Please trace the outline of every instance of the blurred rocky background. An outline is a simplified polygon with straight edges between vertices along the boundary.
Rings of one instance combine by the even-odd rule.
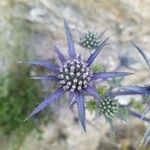
[[[52,90],[47,88],[49,83],[36,83],[39,81],[32,81],[27,78],[37,72],[41,73],[45,70],[24,66],[17,65],[17,61],[39,58],[49,58],[54,59],[55,54],[52,48],[52,41],[63,47],[64,54],[66,51],[66,44],[63,27],[63,20],[65,17],[68,21],[76,41],[79,39],[79,32],[83,32],[92,29],[99,33],[107,29],[105,36],[109,37],[109,44],[95,62],[100,61],[108,66],[109,70],[115,69],[117,62],[116,56],[116,51],[124,52],[129,49],[129,54],[141,62],[136,66],[137,70],[135,75],[130,77],[125,80],[124,84],[141,84],[150,82],[150,75],[145,63],[135,48],[131,46],[130,42],[132,41],[141,46],[150,57],[150,46],[149,42],[150,28],[150,0],[144,0],[69,0],[1,0],[0,3],[0,150],[134,150],[137,148],[143,150],[150,150],[150,147],[138,147],[140,141],[147,125],[136,119],[128,118],[128,124],[116,122],[116,136],[114,137],[110,131],[108,124],[102,119],[92,121],[92,117],[88,113],[88,124],[87,133],[83,132],[76,119],[73,119],[73,114],[64,106],[60,108],[58,113],[51,111],[43,112],[34,119],[27,122],[22,122],[26,117],[42,98],[46,93]],[[77,51],[81,53],[86,57],[89,51],[86,52],[77,45]]]

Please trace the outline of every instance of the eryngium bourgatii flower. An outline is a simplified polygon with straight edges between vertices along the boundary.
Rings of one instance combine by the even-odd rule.
[[[108,39],[107,37],[96,49],[89,57],[86,61],[82,60],[81,59],[80,54],[78,57],[75,51],[74,42],[68,25],[66,21],[64,19],[64,25],[66,36],[68,48],[68,51],[69,57],[65,57],[61,52],[63,51],[60,48],[55,45],[54,44],[54,48],[57,54],[60,61],[60,65],[51,63],[49,60],[35,60],[22,62],[26,64],[37,65],[44,67],[51,71],[49,76],[45,76],[33,77],[33,79],[48,80],[57,82],[58,86],[58,88],[36,107],[31,113],[28,117],[27,119],[31,117],[37,113],[43,110],[45,107],[53,102],[57,101],[64,93],[68,93],[69,94],[68,99],[68,104],[72,103],[72,102],[75,98],[75,102],[77,105],[79,119],[84,130],[86,131],[85,102],[85,98],[84,94],[88,94],[93,96],[96,99],[100,99],[99,95],[96,91],[96,89],[92,86],[91,82],[100,79],[104,79],[122,76],[130,75],[132,73],[122,72],[100,72],[96,73],[91,71],[90,67],[93,62],[102,49],[106,44],[106,43]],[[53,75],[50,74],[53,72]]]

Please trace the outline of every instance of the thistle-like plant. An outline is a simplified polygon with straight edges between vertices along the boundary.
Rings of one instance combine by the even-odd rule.
[[[137,95],[146,96],[150,96],[150,85],[147,85],[143,86],[121,86],[120,88],[124,89],[122,90],[120,90],[113,93],[112,92],[108,93],[109,96],[113,96],[116,97],[114,96],[129,95]],[[149,112],[150,112],[150,102],[148,98],[146,102],[145,100],[146,105],[147,105],[143,113],[142,114],[140,113],[135,112],[131,110],[129,110],[129,114],[140,119],[149,123],[150,123],[150,118],[144,116]],[[150,59],[144,52],[140,47],[133,43],[132,44],[140,53],[142,55],[148,66],[150,69]],[[146,145],[150,140],[150,124],[146,131],[142,140],[142,142]]]
[[[125,90],[122,91],[122,90],[117,91],[113,93],[110,91],[111,92],[107,94],[110,96],[125,95],[150,95],[150,85],[146,85],[144,86],[122,86],[121,85],[120,90],[121,88]],[[133,43],[132,44],[140,53],[142,55],[148,66],[150,69],[150,58],[148,57],[147,56],[140,47]]]
[[[129,51],[128,49],[125,53],[121,54],[120,51],[117,52],[119,61],[118,67],[115,69],[117,70],[121,68],[122,67],[133,70],[136,70],[134,69],[129,65],[132,65],[137,63],[137,61],[135,59],[130,56],[129,55]]]
[[[150,58],[148,57],[147,56],[141,48],[134,43],[132,43],[132,44],[139,52],[143,57],[147,64],[150,70]]]
[[[92,49],[90,50],[97,48],[100,44],[101,43],[100,38],[97,33],[95,33],[92,31],[88,31],[88,32],[81,34],[80,38],[80,42],[78,43],[83,47],[88,49]]]
[[[102,94],[102,97],[99,90],[99,95],[101,96],[101,100],[96,102],[96,101],[91,100],[86,103],[86,105],[87,109],[91,112],[95,112],[95,118],[99,118],[99,117],[103,116],[107,122],[110,126],[113,132],[114,128],[113,125],[113,121],[117,118],[122,120],[125,121],[125,109],[127,113],[128,110],[122,107],[121,106],[118,100],[118,99],[110,97],[107,96]]]
[[[104,116],[105,118],[110,119],[114,117],[117,112],[118,114],[119,108],[119,104],[117,100],[115,99],[111,99],[107,97],[103,98],[99,103],[98,106],[99,110],[99,114]]]
[[[26,64],[37,65],[44,67],[48,69],[50,74],[49,76],[45,76],[33,77],[33,79],[47,80],[54,81],[57,83],[58,88],[36,107],[31,113],[28,117],[27,119],[31,117],[37,113],[41,111],[47,106],[53,102],[57,101],[60,97],[66,93],[68,93],[69,94],[68,99],[68,104],[72,103],[73,102],[75,98],[75,102],[77,105],[79,119],[84,130],[86,131],[85,102],[85,94],[88,94],[92,96],[96,99],[100,99],[100,97],[96,90],[92,85],[91,83],[96,80],[100,79],[104,79],[123,76],[129,75],[132,73],[122,72],[97,72],[99,73],[93,72],[90,68],[90,67],[93,62],[102,49],[106,44],[106,43],[108,39],[107,37],[95,50],[89,57],[87,60],[82,60],[80,54],[78,57],[75,51],[75,48],[73,38],[71,32],[67,23],[65,19],[64,21],[64,25],[66,36],[68,48],[68,52],[69,56],[65,57],[61,52],[61,50],[58,46],[54,45],[54,48],[57,54],[60,61],[60,65],[51,63],[49,60],[33,60],[24,62],[22,62]]]
[[[114,93],[113,92],[114,96],[121,95],[143,95],[145,96],[150,95],[150,85],[146,85],[144,86],[122,86],[121,88],[125,89],[123,90],[125,91],[118,91]],[[133,43],[132,44],[140,53],[142,55],[148,66],[150,69],[150,58],[148,57],[147,56],[144,52],[140,47]],[[143,114],[143,115],[147,113],[149,110],[150,112],[150,105],[148,102],[148,105]]]

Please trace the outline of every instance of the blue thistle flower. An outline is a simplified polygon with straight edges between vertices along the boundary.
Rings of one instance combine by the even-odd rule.
[[[96,73],[91,71],[90,67],[93,62],[102,49],[106,44],[106,43],[108,39],[107,37],[96,49],[89,57],[86,61],[82,60],[80,55],[79,57],[78,57],[75,51],[74,43],[73,38],[66,20],[64,20],[64,25],[66,36],[67,41],[69,58],[67,58],[61,53],[61,49],[55,45],[54,44],[54,48],[56,52],[61,63],[60,65],[51,63],[49,60],[35,60],[23,62],[26,64],[36,65],[41,66],[46,68],[51,72],[49,73],[53,72],[53,75],[45,76],[33,77],[33,79],[46,80],[54,81],[58,83],[58,88],[44,100],[34,109],[28,117],[27,119],[31,117],[37,113],[41,111],[47,106],[53,102],[57,101],[60,97],[66,93],[70,94],[69,95],[68,100],[68,105],[69,103],[70,105],[75,97],[75,102],[77,105],[79,119],[84,130],[86,131],[85,110],[85,94],[88,94],[92,96],[96,99],[100,99],[100,97],[96,90],[92,85],[91,82],[100,79],[104,79],[122,76],[126,76],[131,74],[132,73],[122,72],[100,72]]]

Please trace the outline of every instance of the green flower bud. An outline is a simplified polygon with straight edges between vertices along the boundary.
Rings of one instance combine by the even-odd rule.
[[[105,116],[107,118],[111,118],[115,116],[115,115],[119,110],[119,104],[117,100],[115,99],[104,98],[100,103],[98,106],[99,108],[99,112]]]
[[[82,46],[89,49],[93,49],[97,47],[97,45],[98,47],[100,43],[99,38],[97,34],[98,33],[91,32],[93,31],[88,31],[88,32],[83,34],[80,38],[80,42],[79,42],[81,46]]]

